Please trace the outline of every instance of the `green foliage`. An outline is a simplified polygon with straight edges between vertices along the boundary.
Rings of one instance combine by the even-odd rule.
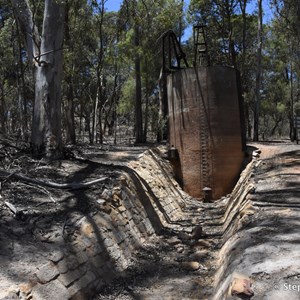
[[[161,127],[165,120],[158,120],[158,80],[162,62],[161,43],[160,36],[171,28],[179,36],[187,25],[194,25],[204,21],[208,26],[208,46],[212,64],[233,65],[240,71],[247,121],[249,125],[253,120],[254,94],[256,68],[257,38],[257,13],[242,15],[244,1],[236,0],[190,0],[187,20],[183,13],[181,0],[164,0],[160,1],[144,0],[124,0],[119,12],[107,12],[102,9],[106,0],[93,1],[75,0],[66,2],[67,11],[64,48],[64,70],[63,93],[64,104],[66,108],[71,99],[74,106],[77,133],[84,134],[84,129],[91,130],[93,119],[98,133],[113,124],[119,118],[126,119],[125,124],[131,124],[134,118],[136,89],[135,82],[135,60],[138,54],[140,59],[142,94],[141,99],[144,124],[152,130]],[[300,70],[300,20],[297,0],[271,0],[277,12],[272,22],[264,25],[263,60],[263,71],[260,100],[261,132],[265,134],[277,134],[281,125],[287,123],[292,114],[293,104],[295,113],[299,110],[300,86],[299,74]],[[32,64],[26,60],[24,53],[24,37],[17,27],[9,0],[0,0],[0,86],[1,90],[0,113],[13,116],[20,112],[18,99],[21,69],[25,70],[25,90],[29,110],[32,105],[34,91],[32,85]],[[37,25],[41,29],[43,16],[44,0],[35,1],[29,0]],[[193,58],[192,40],[184,48],[190,54],[188,58],[191,65]],[[138,45],[135,40],[138,29],[139,35]],[[22,54],[21,64],[19,60],[20,46]]]
[[[121,98],[117,111],[122,115],[128,115],[132,116],[132,114],[134,110],[134,106],[135,88],[135,82],[133,77],[129,77],[124,84],[121,91]]]

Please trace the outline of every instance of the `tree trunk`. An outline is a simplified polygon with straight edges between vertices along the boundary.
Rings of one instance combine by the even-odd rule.
[[[1,90],[0,103],[0,133],[6,135],[7,132],[6,127],[7,124],[6,123],[7,119],[6,114],[6,105],[5,101],[4,86],[4,82],[0,83]]]
[[[75,118],[74,115],[75,111],[74,106],[74,93],[72,76],[68,73],[65,80],[67,85],[66,100],[66,110],[65,114],[66,128],[66,142],[73,144],[76,144]],[[65,42],[67,46],[67,47],[71,47],[71,40],[69,22],[69,5],[68,1],[66,6],[65,21]],[[73,72],[75,67],[73,62],[72,64]]]
[[[247,25],[247,16],[246,12],[247,4],[247,0],[241,0],[239,1],[242,14],[243,25],[242,32],[242,45],[241,64],[241,69],[240,71],[242,80],[242,89],[244,89],[244,78],[246,55],[246,50],[247,52],[246,43]]]
[[[236,68],[236,56],[235,45],[232,37],[233,33],[233,27],[231,18],[232,14],[231,7],[232,3],[230,3],[226,2],[226,11],[228,27],[228,36],[229,58],[228,58],[234,68]]]
[[[45,4],[42,35],[41,46],[41,53],[39,58],[39,62],[36,66],[35,75],[35,100],[31,139],[33,155],[44,155],[55,158],[62,155],[61,119],[61,84],[63,68],[63,54],[62,50],[64,25],[64,6],[53,0],[46,0]]]
[[[144,132],[144,138],[145,142],[147,141],[148,129],[148,124],[149,120],[148,122],[149,116],[148,118],[149,112],[149,95],[147,79],[146,77],[146,86],[145,103],[146,101],[145,106],[145,115]],[[147,77],[147,74],[146,75]]]
[[[135,105],[135,142],[137,143],[141,143],[145,142],[144,136],[143,133],[143,128],[142,107],[142,94],[141,71],[139,49],[139,27],[136,23],[135,28],[135,52],[136,50],[135,59],[135,78],[136,82]]]
[[[26,46],[29,60],[34,61],[35,67],[34,73],[35,87],[35,98],[31,140],[32,151],[34,156],[45,156],[53,158],[61,157],[62,153],[61,120],[61,82],[63,70],[63,55],[62,50],[64,26],[64,14],[65,12],[64,1],[45,0],[45,4],[41,40],[40,42],[37,28],[33,19],[28,0],[12,0],[15,7],[18,18],[26,38]]]
[[[16,31],[17,29],[18,41],[18,61],[19,71],[17,83],[18,85],[18,89],[19,105],[20,115],[21,127],[20,125],[21,131],[21,135],[23,139],[27,142],[29,138],[28,127],[28,121],[27,102],[25,88],[25,78],[23,62],[22,48],[21,37],[19,30],[19,27],[17,22]]]
[[[92,143],[97,143],[97,116],[99,101],[99,89],[97,89],[96,97],[95,98],[93,102],[93,109],[92,126]]]
[[[290,90],[290,110],[289,115],[290,129],[290,133],[289,133],[291,142],[292,141],[293,143],[296,137],[295,136],[294,115],[295,117],[294,110],[294,84],[293,80],[294,74],[293,64],[294,63],[290,62],[290,74],[289,78]]]
[[[262,53],[262,40],[263,30],[262,13],[263,15],[262,8],[262,0],[258,0],[258,37],[257,58],[257,63],[256,78],[255,93],[254,114],[254,126],[253,141],[258,141],[259,139],[259,118],[260,98],[261,76]]]
[[[68,87],[67,85],[66,113],[65,111],[66,125],[66,142],[73,144],[76,144],[76,135],[75,128],[74,109],[74,97],[72,81],[70,77],[69,76],[66,80]]]

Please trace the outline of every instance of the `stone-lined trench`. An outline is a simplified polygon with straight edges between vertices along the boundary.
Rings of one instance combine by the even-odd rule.
[[[11,216],[1,201],[1,228],[0,242],[1,260],[0,299],[30,299],[34,300],[51,299],[149,299],[226,299],[231,281],[231,275],[235,268],[230,267],[232,258],[242,254],[233,247],[239,238],[239,233],[259,216],[260,206],[252,203],[256,185],[254,174],[260,165],[260,160],[256,157],[247,165],[232,193],[213,203],[202,203],[184,193],[173,178],[172,168],[164,156],[164,146],[139,152],[138,159],[133,160],[130,156],[121,162],[117,159],[108,165],[105,161],[105,155],[90,155],[94,159],[60,163],[59,168],[53,168],[53,177],[68,178],[67,170],[78,173],[83,180],[87,176],[92,178],[96,174],[107,175],[109,179],[99,186],[77,192],[67,191],[62,194],[51,190],[55,203],[42,191],[39,197],[30,200],[33,210],[26,210],[27,203],[21,203],[22,196],[27,199],[27,193],[17,196],[20,186],[15,186],[16,194],[10,195],[4,190],[1,197],[7,199],[17,198],[14,204],[24,211],[21,219]],[[199,240],[191,238],[194,229],[201,224],[204,233]]]

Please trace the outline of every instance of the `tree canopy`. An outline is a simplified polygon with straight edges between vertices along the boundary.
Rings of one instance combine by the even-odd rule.
[[[266,0],[259,11],[259,1],[249,0],[191,0],[189,6],[180,0],[124,0],[118,12],[106,11],[107,0],[90,1],[72,0],[0,0],[0,54],[1,58],[0,75],[0,130],[3,135],[14,135],[18,138],[30,142],[34,153],[38,155],[60,156],[63,144],[86,142],[92,143],[143,142],[155,140],[162,124],[159,114],[159,87],[158,80],[162,64],[161,35],[171,28],[181,40],[185,29],[203,22],[207,27],[208,48],[211,63],[232,66],[240,71],[248,138],[265,139],[280,136],[294,137],[293,119],[299,105],[299,79],[300,3],[295,0]],[[192,34],[182,46],[191,65],[193,57]],[[267,6],[272,12],[272,18],[268,23],[263,21],[259,30],[259,17]]]

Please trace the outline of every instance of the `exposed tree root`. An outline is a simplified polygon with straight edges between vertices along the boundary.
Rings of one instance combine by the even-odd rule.
[[[45,186],[60,189],[65,189],[74,190],[83,189],[91,186],[104,181],[108,179],[108,177],[104,177],[100,178],[87,182],[82,182],[62,183],[58,183],[50,181],[44,181],[36,179],[31,178],[23,175],[17,174],[15,173],[17,172],[10,172],[0,169],[0,177],[15,178],[15,179],[23,181],[42,186]]]

